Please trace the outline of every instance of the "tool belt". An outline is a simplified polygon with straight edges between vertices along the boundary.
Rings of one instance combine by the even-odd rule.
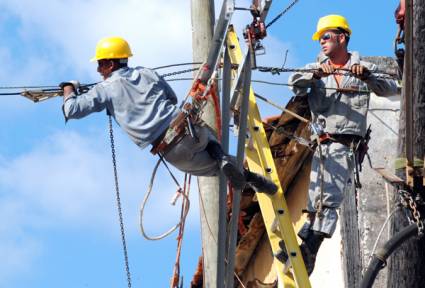
[[[164,154],[173,148],[177,144],[187,135],[192,135],[192,137],[196,137],[193,125],[196,119],[196,123],[200,120],[192,114],[192,106],[187,102],[184,106],[184,110],[179,113],[172,121],[169,126],[167,130],[160,135],[152,144],[153,146],[150,152],[155,155],[159,153]]]
[[[355,148],[359,142],[364,138],[360,136],[352,134],[333,134],[325,133],[319,137],[319,140],[321,144],[326,144],[332,142],[343,144],[345,146],[350,147],[353,143]]]
[[[150,152],[155,155],[159,153],[163,154],[168,151],[183,139],[183,137],[187,135],[186,131],[187,123],[186,117],[187,119],[188,115],[184,112],[180,112],[177,117],[173,119],[168,129],[164,132],[153,142],[153,146]]]

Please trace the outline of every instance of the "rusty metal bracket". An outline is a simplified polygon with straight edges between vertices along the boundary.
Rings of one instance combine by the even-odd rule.
[[[35,103],[43,101],[54,97],[63,96],[63,91],[59,89],[60,90],[45,91],[47,90],[26,90],[21,93],[21,95],[29,99]]]

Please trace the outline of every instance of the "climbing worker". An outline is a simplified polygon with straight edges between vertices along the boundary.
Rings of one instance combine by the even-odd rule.
[[[60,83],[64,93],[63,111],[66,120],[82,118],[94,112],[99,112],[106,109],[119,125],[142,150],[150,144],[153,146],[151,152],[158,154],[181,171],[198,176],[210,176],[217,175],[220,169],[236,189],[242,189],[246,184],[250,184],[256,191],[273,194],[277,191],[277,187],[273,182],[262,176],[246,170],[241,171],[235,164],[234,157],[225,154],[213,133],[205,123],[200,120],[192,121],[177,105],[177,98],[173,90],[164,79],[151,69],[140,67],[132,68],[128,67],[128,58],[133,55],[127,41],[119,37],[108,37],[99,41],[96,48],[96,53],[92,61],[97,61],[97,71],[103,76],[103,81],[94,86],[87,92],[77,95],[79,82],[73,81]]]
[[[352,178],[354,165],[353,161],[353,147],[365,136],[367,123],[366,118],[370,97],[369,90],[380,96],[388,96],[397,94],[397,90],[395,81],[375,72],[377,68],[374,64],[360,60],[358,53],[349,51],[347,47],[352,32],[346,19],[339,15],[328,15],[319,19],[316,32],[312,36],[313,40],[319,41],[321,49],[317,62],[306,65],[305,69],[311,71],[305,72],[295,72],[289,78],[289,83],[296,96],[306,96],[312,115],[312,134],[319,142],[313,157],[310,178],[309,194],[307,207],[308,217],[298,234],[302,241],[300,248],[305,262],[308,274],[312,274],[317,253],[324,238],[330,238],[335,230],[338,217],[337,210],[344,198],[344,194],[350,192],[353,182]]]

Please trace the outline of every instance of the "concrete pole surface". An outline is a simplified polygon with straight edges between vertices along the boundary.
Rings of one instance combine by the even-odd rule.
[[[223,221],[225,216],[225,211],[221,211],[225,208],[225,195],[221,197],[219,192],[220,182],[219,177],[198,177],[200,210],[203,258],[204,280],[203,286],[209,288],[224,287],[224,246],[219,250],[218,242],[225,240],[225,234],[223,234],[223,229],[225,232],[225,222],[220,225]],[[192,36],[193,58],[193,62],[205,62],[207,58],[212,42],[214,23],[214,0],[191,0]],[[203,110],[202,118],[208,125],[216,130],[215,117],[215,111],[212,101],[208,101],[208,103]],[[220,205],[222,201],[224,205]]]

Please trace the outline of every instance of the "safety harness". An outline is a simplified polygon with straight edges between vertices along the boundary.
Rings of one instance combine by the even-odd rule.
[[[174,147],[188,134],[198,142],[198,138],[196,134],[195,125],[203,125],[205,124],[201,118],[204,107],[209,99],[213,100],[216,117],[216,124],[218,133],[218,139],[220,139],[221,131],[221,118],[219,104],[219,100],[215,83],[213,79],[215,76],[215,72],[205,86],[199,78],[194,81],[191,89],[181,105],[181,111],[172,121],[168,128],[159,138],[154,141],[153,146],[150,152],[155,155],[157,154],[164,155]],[[192,103],[187,102],[189,95],[192,99]],[[199,71],[206,69],[204,64]]]

